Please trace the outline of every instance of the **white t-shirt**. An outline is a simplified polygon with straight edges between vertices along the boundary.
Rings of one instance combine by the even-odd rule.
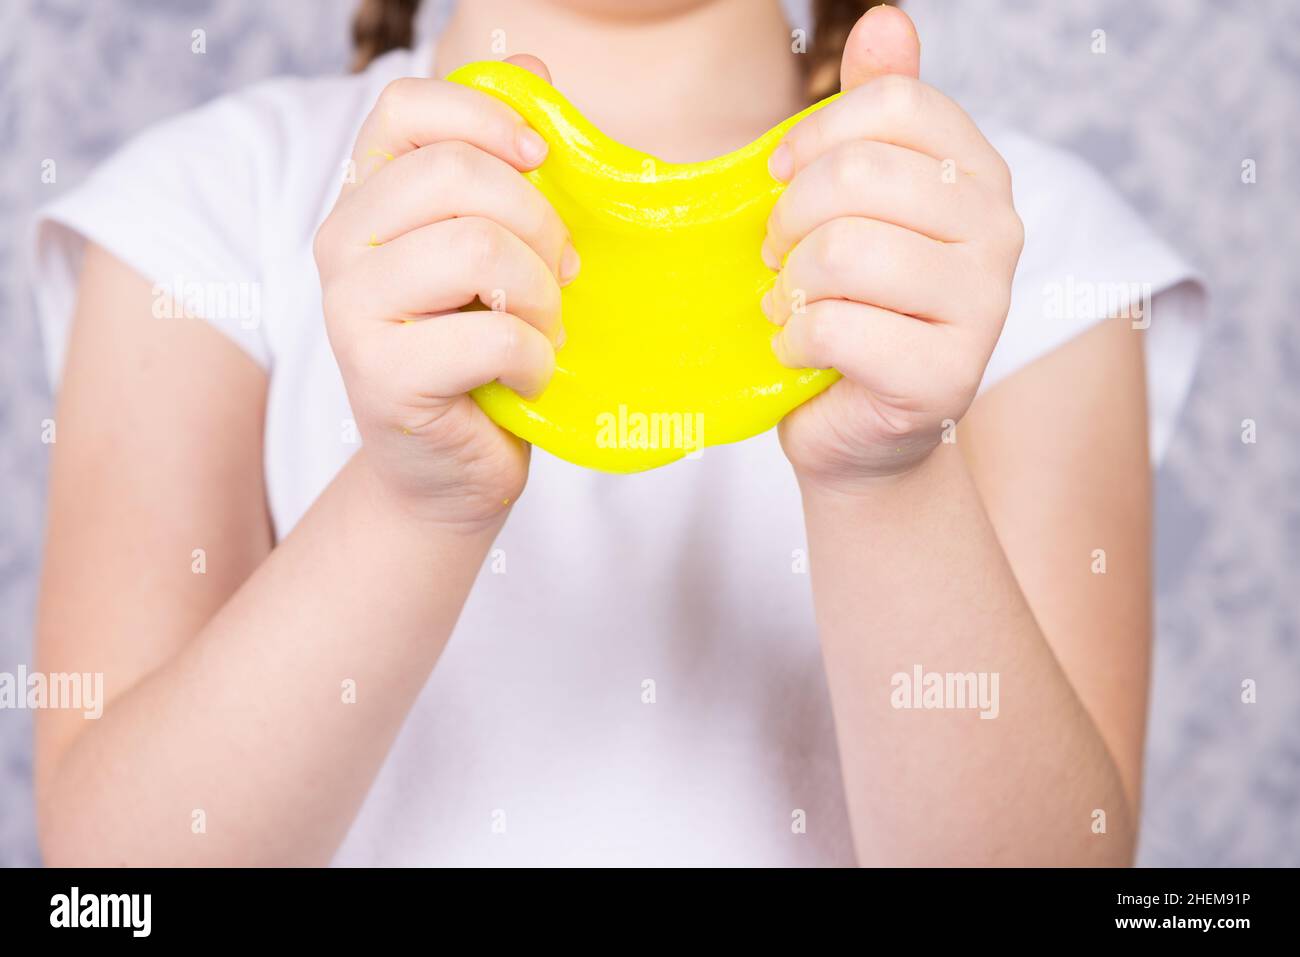
[[[796,485],[773,432],[647,473],[620,477],[584,470],[535,449],[529,484],[479,575],[452,639],[411,713],[335,861],[346,865],[487,864],[848,864],[854,861],[803,550],[807,547]],[[356,449],[344,386],[324,333],[312,237],[332,205],[358,127],[388,79],[428,73],[429,45],[387,54],[358,76],[267,81],[145,131],[40,214],[35,231],[34,282],[52,382],[58,382],[85,240],[93,240],[173,295],[201,289],[211,322],[269,371],[264,475],[276,533],[283,538]],[[1147,341],[1154,457],[1163,453],[1192,374],[1204,298],[1188,267],[1090,169],[1074,158],[1004,130],[989,135],[1011,167],[1026,237],[1008,320],[986,373],[985,387],[1076,336],[1134,293],[1153,295]],[[384,596],[375,596],[374,628],[383,628]],[[807,833],[791,826],[802,810]]]

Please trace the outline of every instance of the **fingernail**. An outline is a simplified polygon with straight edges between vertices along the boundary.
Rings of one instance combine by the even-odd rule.
[[[581,263],[579,255],[571,242],[566,242],[559,268],[559,281],[561,285],[566,285],[574,280],[580,269]]]
[[[771,304],[773,292],[770,288],[763,296],[761,302],[761,309],[765,315],[770,320],[772,317]]]
[[[793,158],[792,149],[783,141],[776,149],[771,156],[768,163],[769,171],[774,178],[782,182],[787,182],[793,174]]]
[[[763,261],[768,268],[777,271],[780,267],[780,262],[770,248],[768,240],[765,239],[761,248],[761,255]]]
[[[563,325],[561,325],[555,338],[554,347],[557,351],[562,348],[567,340],[567,331]]]
[[[520,155],[525,162],[531,166],[537,166],[542,162],[548,152],[548,144],[537,132],[528,127],[522,127],[517,136],[517,143]]]

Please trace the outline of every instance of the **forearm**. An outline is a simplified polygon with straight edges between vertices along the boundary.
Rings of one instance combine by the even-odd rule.
[[[1127,864],[1131,859],[1135,821],[1114,762],[1091,719],[1067,680],[1027,605],[956,446],[941,446],[914,472],[850,492],[803,486],[816,612],[835,715],[845,785],[859,861],[866,864]],[[924,675],[973,674],[985,700],[959,700],[971,684],[952,682],[952,691],[911,687],[918,667]],[[1097,809],[1105,813],[1106,834],[1094,833]]]
[[[499,523],[467,529],[422,524],[391,503],[368,472],[363,451],[349,463],[295,529],[183,651],[111,704],[61,757],[40,799],[46,861],[56,864],[275,864],[327,862],[341,842],[403,720],[445,644]]]

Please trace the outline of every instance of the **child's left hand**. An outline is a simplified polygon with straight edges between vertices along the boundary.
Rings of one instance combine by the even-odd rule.
[[[801,481],[841,488],[910,470],[924,460],[940,441],[946,420],[960,420],[972,401],[1009,309],[1012,279],[1022,246],[1023,228],[1013,207],[1008,166],[957,104],[917,79],[920,47],[910,20],[896,8],[876,7],[859,21],[847,42],[842,67],[843,97],[793,127],[772,159],[773,174],[790,184],[773,209],[762,253],[772,267],[782,264],[775,288],[763,305],[781,331],[772,341],[777,357],[789,367],[835,368],[844,378],[788,415],[780,426],[782,444]]]

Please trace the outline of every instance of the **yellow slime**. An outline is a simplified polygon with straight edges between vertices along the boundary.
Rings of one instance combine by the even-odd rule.
[[[777,275],[762,262],[760,251],[768,217],[783,187],[767,170],[767,159],[788,129],[827,100],[787,120],[736,152],[696,164],[668,163],[615,142],[595,128],[553,86],[521,67],[488,61],[460,67],[447,78],[494,95],[516,110],[550,144],[546,160],[526,177],[547,197],[567,226],[582,260],[581,273],[561,294],[567,341],[557,353],[557,371],[543,395],[531,402],[496,382],[474,390],[473,397],[494,422],[516,435],[572,463],[609,472],[635,472],[666,464],[706,446],[743,440],[768,430],[793,408],[829,386],[839,376],[831,370],[790,370],[777,363],[769,344],[777,329],[764,316],[759,303]]]

